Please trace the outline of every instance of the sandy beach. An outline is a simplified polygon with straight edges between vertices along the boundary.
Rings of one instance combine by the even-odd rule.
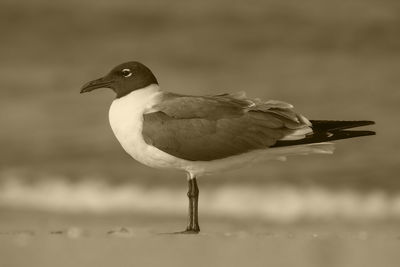
[[[162,232],[172,232],[181,228],[184,218],[164,218],[121,215],[117,216],[59,215],[40,213],[33,217],[31,212],[10,212],[0,214],[4,218],[0,224],[0,249],[1,253],[0,266],[12,267],[17,266],[186,266],[332,266],[356,267],[389,266],[395,267],[400,259],[398,252],[400,245],[400,229],[398,224],[389,223],[371,224],[306,223],[280,225],[257,222],[232,222],[205,217],[202,234],[196,235],[182,235],[166,234]]]

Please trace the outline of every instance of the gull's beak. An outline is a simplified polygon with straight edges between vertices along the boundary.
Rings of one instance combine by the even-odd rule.
[[[103,88],[111,88],[111,84],[115,81],[106,76],[89,82],[83,85],[81,89],[80,93],[84,93],[92,91],[96,89]]]

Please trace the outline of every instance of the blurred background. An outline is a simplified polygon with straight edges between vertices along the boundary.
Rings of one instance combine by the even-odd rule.
[[[0,242],[1,266],[114,266],[125,261],[145,266],[185,266],[215,260],[211,266],[264,266],[267,261],[273,266],[398,266],[398,245],[391,246],[388,240],[399,240],[400,198],[400,129],[399,125],[400,75],[400,1],[390,0],[321,1],[317,0],[215,1],[172,0],[168,1],[88,0],[51,1],[47,0],[0,0]],[[245,90],[249,97],[281,100],[294,104],[297,111],[311,119],[374,120],[378,124],[368,128],[377,131],[377,136],[337,141],[335,154],[291,157],[287,162],[272,161],[262,165],[200,178],[200,223],[203,234],[194,239],[169,236],[161,237],[153,233],[182,230],[186,221],[187,204],[185,175],[179,172],[151,169],[136,162],[125,153],[111,132],[108,120],[108,109],[115,96],[110,90],[104,89],[91,94],[79,95],[80,88],[85,82],[102,76],[117,64],[131,60],[141,61],[152,69],[164,90],[193,95],[229,93]],[[108,233],[137,238],[122,240],[110,239]],[[72,243],[56,235],[83,240]]]
[[[120,63],[132,60],[143,62],[153,70],[164,90],[194,95],[228,93],[244,90],[251,97],[282,100],[294,104],[297,111],[311,119],[374,120],[378,124],[369,128],[378,132],[377,136],[338,141],[335,154],[291,157],[287,162],[271,162],[245,169],[200,178],[200,220],[206,224],[204,231],[219,231],[207,225],[207,221],[222,219],[221,230],[238,224],[240,229],[253,229],[276,223],[297,223],[305,221],[322,224],[333,220],[338,224],[396,222],[400,217],[399,111],[400,89],[400,2],[392,0],[319,1],[309,0],[301,2],[288,0],[248,1],[165,1],[85,0],[56,1],[44,0],[28,1],[0,0],[0,28],[1,32],[0,55],[0,211],[3,227],[14,227],[16,222],[32,222],[40,216],[42,222],[54,217],[84,214],[88,216],[129,216],[125,223],[134,224],[147,216],[159,216],[159,223],[174,217],[179,222],[172,225],[171,229],[183,227],[187,208],[185,175],[179,172],[151,169],[136,162],[123,151],[109,128],[108,109],[115,96],[110,90],[104,89],[91,94],[79,95],[79,89],[85,82],[101,76]],[[24,220],[14,220],[21,210]],[[28,227],[42,227],[41,222]]]

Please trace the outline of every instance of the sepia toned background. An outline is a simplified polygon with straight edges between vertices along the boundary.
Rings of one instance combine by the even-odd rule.
[[[112,243],[115,249],[126,245],[136,248],[135,241],[123,243],[107,237],[105,233],[114,227],[128,227],[142,238],[148,247],[162,252],[169,239],[163,239],[153,247],[151,233],[174,231],[184,227],[186,212],[186,179],[184,173],[151,169],[136,162],[124,152],[112,134],[108,121],[108,108],[115,95],[106,89],[83,95],[79,94],[80,87],[87,81],[100,77],[117,64],[132,60],[140,61],[152,69],[164,90],[195,95],[245,91],[249,97],[281,100],[294,104],[296,110],[311,119],[374,120],[378,124],[369,128],[378,132],[377,136],[338,141],[335,154],[292,157],[286,162],[271,162],[245,169],[200,178],[200,222],[205,236],[201,236],[198,243],[180,244],[180,238],[171,240],[177,250],[192,244],[196,250],[208,245],[212,248],[207,255],[222,262],[234,251],[241,251],[243,257],[257,258],[257,248],[276,251],[266,258],[279,264],[279,248],[272,245],[275,241],[282,244],[281,249],[294,244],[288,251],[294,257],[298,248],[303,247],[312,264],[319,266],[327,254],[331,264],[341,263],[345,266],[376,266],[373,261],[354,259],[341,247],[357,248],[361,256],[374,249],[374,242],[357,246],[358,240],[386,238],[395,242],[400,231],[397,226],[400,216],[400,148],[398,119],[400,94],[400,3],[392,0],[334,1],[226,1],[123,1],[77,1],[22,1],[0,0],[0,233],[0,249],[11,256],[1,259],[9,266],[16,266],[24,260],[17,257],[21,245],[35,258],[41,258],[41,266],[55,266],[52,258],[47,259],[42,255],[47,248],[57,255],[68,249],[76,252],[77,259],[83,259],[77,251],[94,249],[93,238]],[[64,232],[75,233],[85,241],[72,246],[61,239],[48,241],[47,236],[51,231]],[[327,237],[330,248],[322,252],[315,241],[304,247],[300,243],[310,241],[314,235]],[[387,249],[375,258],[394,264],[389,243]],[[252,239],[255,235],[262,238],[253,250]],[[108,251],[107,245],[102,244],[96,249]],[[299,266],[310,266],[306,261]]]

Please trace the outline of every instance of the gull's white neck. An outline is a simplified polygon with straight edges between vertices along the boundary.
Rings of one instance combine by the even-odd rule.
[[[154,84],[148,86],[144,88],[133,91],[126,95],[120,98],[115,99],[112,103],[110,110],[110,121],[113,120],[129,120],[129,117],[132,117],[134,113],[140,112],[140,110],[144,111],[148,108],[151,108],[152,105],[156,104],[159,95],[162,93],[158,85]]]

